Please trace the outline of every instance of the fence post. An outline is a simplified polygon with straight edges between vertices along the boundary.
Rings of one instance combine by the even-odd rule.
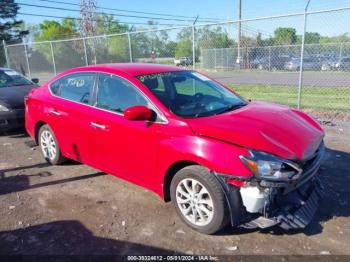
[[[300,66],[298,90],[298,94],[297,107],[299,110],[301,106],[301,97],[303,81],[303,64],[304,54],[305,42],[305,38],[307,19],[307,12],[310,1],[311,0],[308,0],[304,12],[304,20],[303,29],[302,40],[301,49]]]
[[[214,61],[214,69],[216,73],[217,56],[216,48],[214,48],[214,58],[215,56]]]
[[[30,69],[29,60],[28,56],[27,47],[25,43],[23,43],[24,47],[26,61],[27,65],[28,73],[29,78],[31,78],[31,73]]]
[[[192,59],[193,69],[194,71],[196,67],[195,64],[196,60],[195,47],[195,25],[199,16],[197,14],[197,16],[194,21],[192,25]]]
[[[271,71],[271,47],[270,45],[268,51],[269,49],[269,71]]]
[[[133,61],[132,49],[131,40],[130,31],[127,32],[128,42],[129,56],[131,64]]]
[[[339,61],[342,57],[343,49],[343,43],[340,43],[339,52]]]
[[[83,38],[83,42],[84,52],[85,61],[86,65],[90,65],[88,63],[87,50],[86,45],[85,38]]]
[[[8,67],[9,69],[10,65],[8,56],[6,44],[5,40],[2,40],[2,42],[4,50],[5,59],[6,63],[6,67]]]
[[[52,41],[50,41],[50,47],[52,59],[54,72],[54,75],[57,75],[56,65],[55,60],[53,48]]]

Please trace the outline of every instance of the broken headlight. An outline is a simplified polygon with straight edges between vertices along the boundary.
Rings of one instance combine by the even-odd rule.
[[[250,171],[254,174],[256,178],[263,180],[278,181],[285,181],[297,179],[302,172],[302,169],[295,163],[288,160],[285,160],[269,154],[263,152],[255,151],[250,151],[251,156],[240,156],[240,158]]]

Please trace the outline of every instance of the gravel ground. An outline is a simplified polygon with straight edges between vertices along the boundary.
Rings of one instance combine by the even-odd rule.
[[[0,254],[62,255],[121,254],[173,254],[218,255],[271,254],[296,255],[350,254],[349,238],[350,234],[350,193],[349,189],[350,179],[350,125],[335,125],[325,123],[327,153],[320,174],[325,183],[327,192],[314,220],[305,230],[287,233],[277,228],[263,231],[226,228],[218,234],[213,236],[202,235],[186,227],[177,217],[171,203],[163,203],[155,194],[111,176],[77,163],[71,162],[61,166],[48,166],[43,159],[38,148],[34,146],[29,137],[21,132],[0,136]]]

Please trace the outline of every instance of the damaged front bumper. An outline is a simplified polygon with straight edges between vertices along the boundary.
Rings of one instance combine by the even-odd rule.
[[[318,176],[316,175],[321,164],[325,149],[322,144],[314,158],[305,163],[302,174],[296,179],[288,181],[277,181],[259,180],[254,178],[245,182],[245,186],[240,188],[240,200],[242,204],[239,217],[232,212],[237,212],[237,195],[234,194],[234,189],[227,182],[227,176],[218,174],[218,178],[222,185],[228,202],[231,215],[231,222],[232,226],[241,226],[247,228],[267,228],[277,225],[286,230],[304,228],[310,223],[318,207],[320,200],[323,196],[324,188]]]
[[[251,217],[252,219],[242,224],[243,227],[254,228],[254,227],[265,228],[277,225],[286,230],[304,228],[311,222],[318,208],[321,199],[323,195],[323,187],[318,177],[314,177],[306,183],[292,191],[284,194],[273,189],[268,195],[267,200],[261,213],[254,213]]]

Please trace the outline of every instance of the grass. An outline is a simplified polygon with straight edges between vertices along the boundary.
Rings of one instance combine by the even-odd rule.
[[[303,109],[313,109],[323,111],[329,111],[350,112],[350,88],[326,87],[309,87],[305,86],[302,90],[301,103]],[[291,106],[296,107],[297,105],[298,90],[296,86],[279,86],[259,85],[241,84],[243,85],[231,84],[227,85],[244,97],[250,99],[268,101]]]

